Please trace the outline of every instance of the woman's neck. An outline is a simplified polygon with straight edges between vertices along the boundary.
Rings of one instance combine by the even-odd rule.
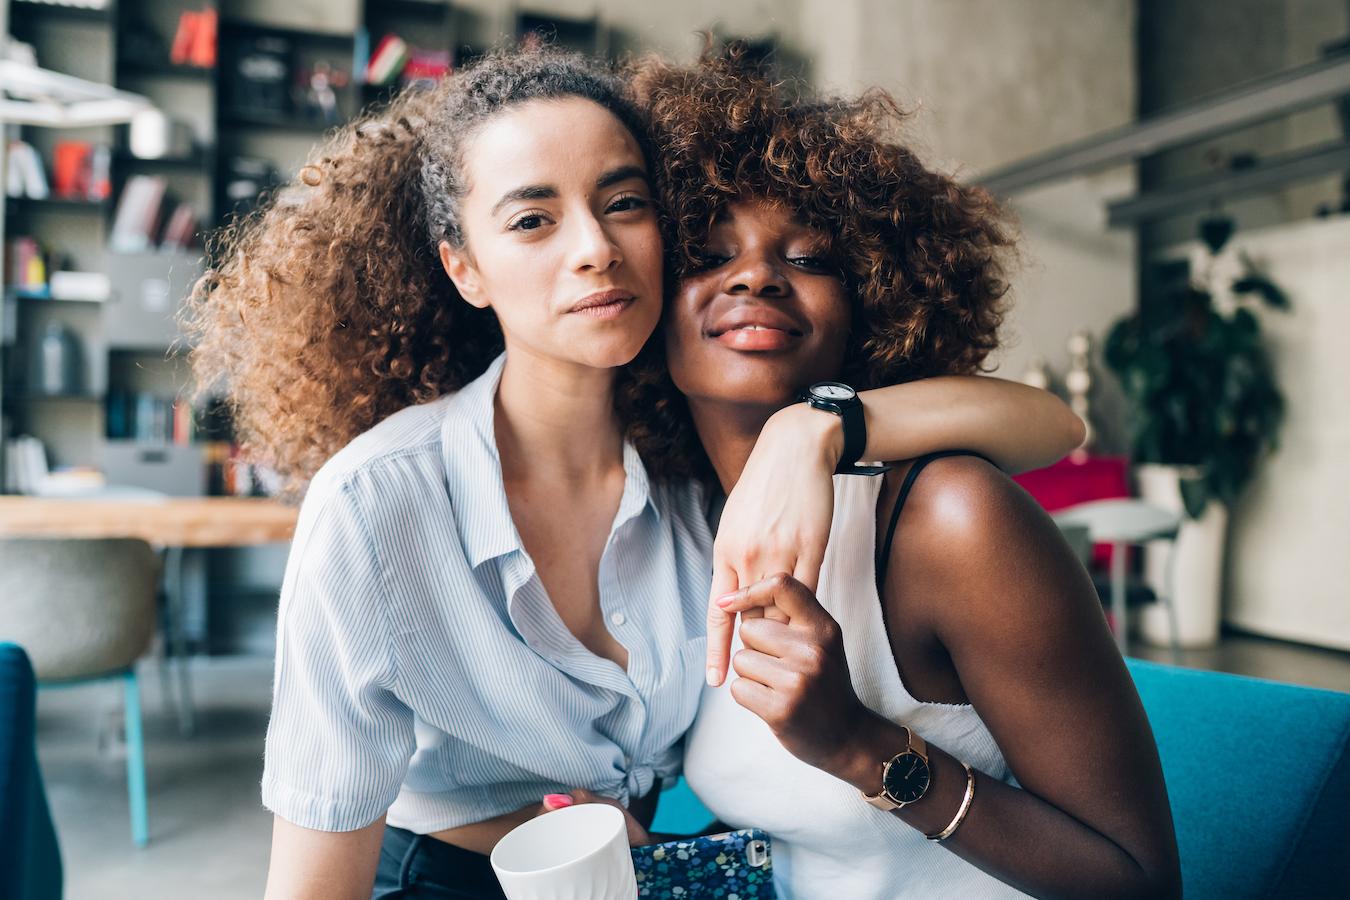
[[[616,465],[622,465],[623,435],[614,408],[615,371],[562,362],[517,348],[509,350],[494,405],[494,430],[502,464],[503,477],[509,480],[539,476],[562,479],[573,484],[611,475]]]
[[[729,493],[739,479],[764,426],[777,408],[758,405],[742,405],[713,401],[705,401],[689,398],[689,408],[697,432],[724,492]]]

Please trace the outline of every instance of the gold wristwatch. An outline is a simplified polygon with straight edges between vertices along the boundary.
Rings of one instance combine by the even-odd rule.
[[[881,790],[873,795],[860,792],[863,799],[873,806],[884,811],[891,811],[915,802],[923,797],[929,788],[931,778],[926,743],[907,726],[902,726],[907,736],[907,747],[882,765]]]

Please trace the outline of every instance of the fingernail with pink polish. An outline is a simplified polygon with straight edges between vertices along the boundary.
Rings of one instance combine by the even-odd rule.
[[[570,795],[564,794],[549,794],[544,796],[543,803],[548,809],[558,809],[568,807],[574,804],[574,800]]]

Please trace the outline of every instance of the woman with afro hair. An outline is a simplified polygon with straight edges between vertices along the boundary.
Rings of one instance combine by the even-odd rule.
[[[266,745],[262,800],[275,815],[268,897],[381,896],[501,896],[485,855],[506,830],[554,805],[596,799],[632,809],[638,840],[662,779],[672,776],[705,679],[705,623],[712,551],[703,483],[686,474],[685,446],[653,441],[670,409],[631,405],[651,375],[630,365],[656,329],[664,305],[663,246],[646,123],[622,80],[602,66],[566,52],[496,52],[426,93],[410,93],[337,132],[263,210],[221,234],[187,313],[202,390],[224,392],[250,457],[277,470],[303,502],[281,592],[273,705]],[[1013,470],[1051,462],[1082,438],[1077,420],[1051,395],[995,380],[955,377],[893,386],[863,397],[868,437],[853,429],[850,456],[901,458],[947,446],[973,446]],[[737,492],[727,514],[744,505],[740,558],[723,563],[745,581],[782,568],[813,584],[830,528],[832,480],[844,444],[839,416],[786,409],[758,442],[762,469],[780,477]],[[746,322],[751,342],[766,336]]]
[[[855,100],[811,100],[737,62],[733,55],[686,68],[648,59],[634,73],[635,90],[654,125],[658,188],[666,210],[669,277],[677,282],[664,317],[664,342],[647,347],[626,400],[645,411],[634,442],[680,462],[731,496],[720,524],[709,619],[709,682],[685,754],[685,777],[723,826],[764,828],[771,834],[779,897],[884,900],[902,897],[1162,897],[1180,895],[1177,849],[1158,755],[1142,706],[1107,628],[1094,587],[1048,516],[1000,470],[971,453],[937,453],[895,465],[880,478],[836,477],[833,526],[818,581],[810,583],[754,558],[745,537],[760,511],[734,503],[743,491],[760,494],[781,475],[763,466],[756,439],[812,382],[841,381],[863,390],[975,370],[995,346],[1012,236],[990,196],[930,170],[894,138],[904,117],[890,96],[876,91]]]

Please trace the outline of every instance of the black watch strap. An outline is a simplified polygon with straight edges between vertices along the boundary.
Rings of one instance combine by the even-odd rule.
[[[858,465],[857,462],[865,450],[867,441],[867,434],[863,404],[856,399],[852,402],[843,404],[840,414],[844,437],[844,445],[835,474],[862,475],[876,475],[884,473],[889,467],[884,465],[876,466]]]
[[[864,409],[861,402],[855,400],[841,405],[840,414],[844,438],[842,451],[837,471],[841,472],[845,468],[855,464],[865,450],[867,434]]]
[[[889,465],[858,465],[858,461],[865,451],[867,442],[867,431],[863,404],[855,392],[851,399],[844,401],[825,400],[813,398],[809,390],[802,396],[812,407],[840,416],[843,431],[844,443],[835,474],[875,476],[888,471]]]

